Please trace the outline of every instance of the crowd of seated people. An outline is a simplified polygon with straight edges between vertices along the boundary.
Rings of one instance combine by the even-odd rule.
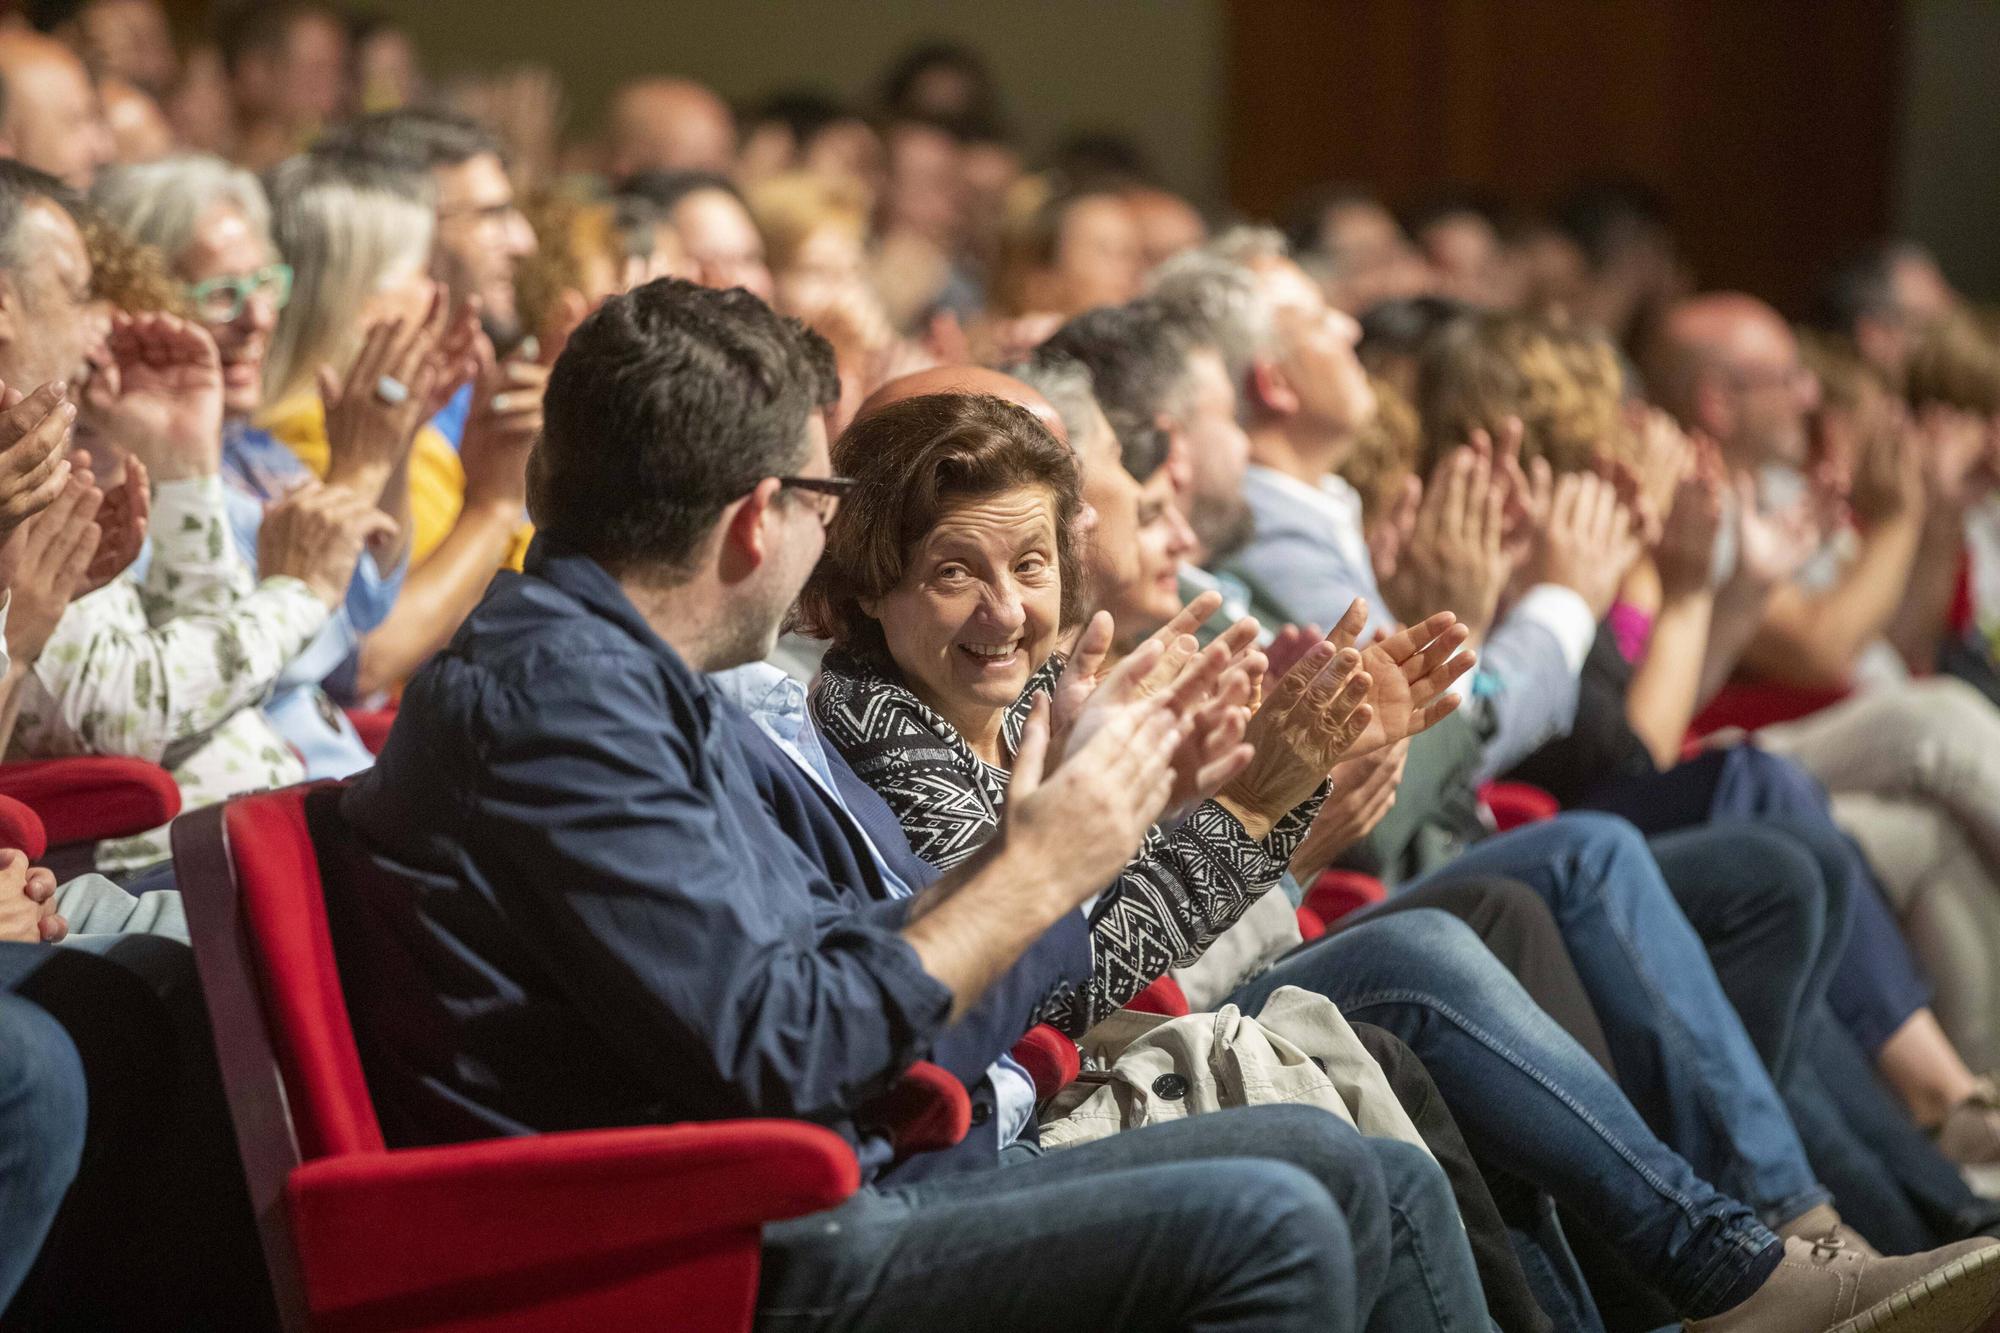
[[[762,1228],[757,1328],[1089,1328],[1977,1333],[2000,1312],[2000,328],[1906,240],[1858,252],[1795,324],[1753,294],[1699,290],[1661,201],[1633,182],[1585,180],[1534,218],[1461,190],[1398,211],[1352,182],[1311,190],[1275,225],[1203,213],[1119,139],[1087,134],[1029,156],[990,69],[960,46],[914,49],[854,103],[801,84],[740,105],[681,75],[636,79],[573,135],[545,70],[436,80],[406,32],[311,2],[240,6],[187,46],[157,0],[40,0],[0,23],[0,768],[91,756],[157,765],[188,812],[299,783],[333,784],[313,826],[347,1013],[388,1147],[738,1118],[807,1120],[845,1140],[863,1184],[845,1204]],[[167,827],[0,855],[0,1328],[262,1328],[277,1320],[202,1001]],[[970,1131],[910,1155],[868,1109],[918,1060],[964,1085]],[[1023,1061],[1031,1032],[1075,1052],[1082,1076],[1050,1088]],[[1268,1050],[1295,1052],[1286,1076],[1241,1073]]]

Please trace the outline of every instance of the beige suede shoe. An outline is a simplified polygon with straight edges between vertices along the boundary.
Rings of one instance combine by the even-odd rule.
[[[1719,1316],[1684,1324],[1689,1333],[1978,1333],[2000,1308],[2000,1242],[1981,1238],[1910,1257],[1869,1259],[1835,1243],[1787,1239],[1782,1263],[1752,1297]]]
[[[1783,1239],[1821,1240],[1838,1242],[1848,1250],[1867,1258],[1880,1258],[1881,1254],[1868,1241],[1846,1224],[1831,1203],[1822,1203],[1783,1226],[1776,1228],[1776,1233]]]

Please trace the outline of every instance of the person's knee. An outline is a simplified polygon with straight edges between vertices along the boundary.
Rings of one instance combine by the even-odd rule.
[[[1802,840],[1783,831],[1749,826],[1738,829],[1727,854],[1739,857],[1757,869],[1744,885],[1745,900],[1740,906],[1744,915],[1767,927],[1785,929],[1806,941],[1816,941],[1824,931],[1828,900],[1827,882],[1818,859]]]
[[[1332,1312],[1358,1309],[1359,1274],[1382,1271],[1386,1261],[1386,1203],[1380,1194],[1370,1208],[1385,1237],[1380,1260],[1357,1249],[1354,1224],[1364,1218],[1351,1207],[1343,1205],[1308,1168],[1275,1159],[1249,1158],[1209,1164],[1209,1180],[1193,1206],[1198,1213],[1196,1237],[1223,1241],[1211,1280],[1218,1285],[1247,1280],[1267,1287],[1262,1296],[1304,1326]],[[1333,1117],[1314,1111],[1323,1120]]]
[[[1352,1126],[1330,1112],[1311,1106],[1291,1104],[1258,1107],[1257,1155],[1308,1173],[1329,1195],[1345,1217],[1355,1255],[1365,1265],[1378,1258],[1386,1261],[1388,1241],[1388,1196],[1378,1160],[1364,1137]]]

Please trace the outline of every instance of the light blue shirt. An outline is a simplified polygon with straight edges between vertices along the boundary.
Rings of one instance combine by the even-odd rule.
[[[361,636],[386,620],[402,587],[407,568],[407,556],[385,575],[372,557],[364,556],[358,563],[344,600],[311,643],[284,668],[263,711],[284,739],[301,755],[309,781],[348,777],[372,765],[373,758],[342,711],[328,697],[329,690],[351,696]],[[225,429],[223,455],[227,510],[233,538],[242,557],[255,569],[265,504],[312,474],[286,446],[265,432],[238,425]]]
[[[743,710],[802,769],[837,807],[851,815],[836,783],[822,743],[808,711],[806,687],[779,668],[766,662],[755,662],[708,676],[719,692]],[[1035,1092],[1031,1077],[1011,1056],[1003,1055],[986,1070],[994,1089],[996,1125],[999,1145],[1003,1149],[1024,1134],[1034,1114]],[[858,820],[852,820],[890,893],[902,899],[913,895],[915,888],[904,881],[881,855]]]

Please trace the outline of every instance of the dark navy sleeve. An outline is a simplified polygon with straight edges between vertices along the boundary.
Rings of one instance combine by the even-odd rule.
[[[564,674],[588,685],[570,689],[546,679],[532,690],[485,684],[492,693],[475,712],[488,732],[474,739],[484,750],[467,825],[472,852],[488,871],[497,903],[586,1018],[637,1069],[671,1087],[676,1101],[715,1116],[774,1116],[839,1121],[931,1048],[950,1014],[951,992],[924,971],[893,913],[825,914],[814,902],[827,891],[811,862],[767,816],[731,745],[704,745],[699,701],[669,684],[643,660],[606,654]]]
[[[1052,1008],[1090,980],[1093,964],[1092,940],[1088,923],[1081,911],[1066,914],[1028,950],[933,1046],[930,1058],[969,1084]],[[940,873],[916,856],[891,808],[860,779],[834,747],[826,746],[826,755],[837,787],[849,811],[886,862],[913,887],[929,886]]]

